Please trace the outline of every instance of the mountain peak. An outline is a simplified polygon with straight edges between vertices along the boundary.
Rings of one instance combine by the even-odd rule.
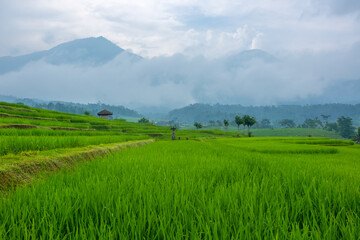
[[[78,39],[60,44],[48,50],[36,52],[30,54],[14,57],[0,57],[0,74],[18,70],[27,64],[31,62],[42,60],[53,65],[70,64],[78,64],[94,66],[104,64],[110,61],[120,54],[127,52],[101,35],[98,37],[93,37]],[[140,57],[129,52],[127,57],[134,59],[139,59]]]
[[[253,49],[249,50],[243,51],[242,52],[231,55],[226,58],[226,65],[230,68],[244,67],[248,65],[251,61],[255,60],[260,61],[267,63],[277,62],[278,60],[277,58],[263,50],[259,49]]]
[[[87,38],[74,40],[69,42],[63,43],[47,51],[49,52],[48,56],[44,59],[48,62],[56,65],[59,64],[67,63],[82,62],[94,64],[100,64],[105,63],[111,60],[124,51],[124,50],[105,38],[101,36],[96,38],[94,37]]]
[[[278,60],[272,55],[263,50],[259,49],[252,49],[250,50],[243,51],[241,52],[230,56],[231,58],[236,59],[240,61],[247,61],[255,59],[257,59],[261,60],[265,62],[273,62]]]

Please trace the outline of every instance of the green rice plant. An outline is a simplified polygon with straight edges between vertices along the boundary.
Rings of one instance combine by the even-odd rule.
[[[245,151],[272,154],[334,154],[340,152],[337,148],[326,146],[316,146],[314,142],[311,144],[302,144],[308,142],[305,140],[301,140],[281,138],[256,138],[248,139],[240,139],[236,141],[232,140],[224,140],[220,139],[219,141],[232,147],[241,149]],[[318,142],[323,143],[328,141],[322,140],[318,140]],[[331,140],[327,142],[332,142]]]
[[[81,130],[83,131],[77,130],[70,130],[72,131],[64,130],[57,130],[42,128],[21,129],[11,128],[0,128],[0,136],[91,136],[112,135],[120,135],[120,131],[89,131]]]
[[[86,123],[73,123],[61,121],[55,121],[39,120],[31,119],[11,118],[1,118],[0,116],[0,121],[3,125],[10,124],[20,124],[31,125],[47,127],[65,127],[87,129],[91,126],[90,125]]]
[[[0,102],[0,106],[6,106],[14,108],[25,109],[31,109],[29,106],[21,104],[12,103],[4,102]]]
[[[136,136],[123,135],[115,136],[103,136],[98,136],[0,136],[0,156],[6,155],[11,153],[16,154],[23,152],[30,151],[41,151],[59,148],[66,148],[81,147],[91,145],[105,144],[110,143],[123,142],[133,140],[147,139],[149,137],[144,135]]]
[[[357,151],[351,147],[341,147],[338,154],[325,155],[321,154],[307,154],[275,155],[244,151],[231,145],[246,144],[246,140],[232,139],[217,139],[204,141],[159,141],[153,144],[139,148],[125,150],[117,154],[82,165],[74,171],[65,171],[46,179],[35,182],[32,186],[16,189],[0,199],[0,238],[9,239],[216,239],[359,239],[360,217],[360,190],[360,164],[357,160]],[[266,142],[251,142],[251,144],[259,144],[259,148],[281,142],[274,139]],[[297,147],[304,147],[299,144],[287,144]]]
[[[307,139],[305,140],[290,140],[286,142],[289,142],[298,144],[302,144],[319,145],[337,146],[345,146],[352,145],[355,143],[352,141],[346,140],[348,141],[343,140],[325,139]]]
[[[252,134],[256,137],[307,137],[310,135],[313,137],[326,137],[336,139],[343,139],[339,134],[333,131],[329,131],[321,129],[298,128],[276,128],[270,129],[253,129],[251,130]],[[230,131],[235,132],[237,131],[237,127],[231,126],[227,128],[221,127],[222,132],[223,131]],[[219,127],[206,127],[209,129],[219,129]],[[240,132],[244,132],[243,130]]]

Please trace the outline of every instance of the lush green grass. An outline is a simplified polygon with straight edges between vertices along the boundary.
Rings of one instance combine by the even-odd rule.
[[[77,115],[32,108],[23,105],[0,103],[0,124],[11,128],[0,128],[0,177],[5,176],[20,184],[28,182],[48,167],[54,170],[64,167],[77,165],[77,157],[86,159],[102,156],[123,147],[109,144],[141,139],[154,138],[161,140],[148,146],[125,150],[112,156],[81,165],[74,171],[64,171],[35,182],[30,186],[0,193],[0,239],[307,239],[359,239],[360,219],[360,163],[358,159],[360,148],[351,141],[333,140],[313,136],[340,138],[334,133],[316,129],[260,129],[252,130],[255,136],[282,136],[275,138],[245,138],[231,127],[225,131],[215,129],[195,130],[177,130],[176,135],[181,141],[162,141],[171,139],[171,130],[167,127],[159,127],[152,124],[138,124],[120,119],[111,121],[88,116]],[[13,124],[28,125],[32,129],[18,129]],[[302,138],[289,138],[283,136],[302,136]],[[10,186],[1,181],[0,186]],[[56,126],[64,129],[52,130]]]
[[[105,144],[110,143],[123,142],[127,141],[136,140],[146,139],[149,137],[144,135],[138,136],[122,135],[124,136],[40,136],[42,137],[34,136],[2,136],[0,139],[0,156],[2,156],[11,153],[15,154],[27,151],[41,151],[58,148],[66,148],[81,147],[91,145]]]
[[[158,127],[152,124],[142,125],[132,122],[128,122],[123,119],[120,119],[111,121],[104,119],[88,116],[64,113],[34,108],[23,105],[4,103],[0,103],[0,114],[5,114],[9,117],[0,116],[0,125],[13,124],[18,124],[31,125],[43,127],[63,127],[68,128],[91,129],[111,131],[133,129],[140,131],[143,129],[149,129],[153,131],[160,131],[165,128]]]
[[[13,124],[17,124],[30,125],[46,127],[66,127],[71,128],[88,129],[92,126],[88,123],[72,123],[68,121],[59,121],[39,120],[31,119],[11,118],[1,118],[0,116],[0,121],[2,125]]]
[[[328,131],[321,129],[299,128],[276,128],[272,129],[250,129],[251,132],[253,136],[258,137],[310,137],[308,136],[315,137],[324,137],[336,139],[343,139],[339,134],[333,131]],[[219,127],[207,127],[203,129],[207,129],[212,130],[216,129],[220,129],[223,131],[238,132],[242,134],[247,135],[248,134],[248,130],[243,128],[244,127],[240,127],[240,131],[238,131],[237,127],[231,126],[227,127],[229,128]],[[191,126],[183,129],[195,130],[195,127]]]
[[[9,125],[13,130],[14,126],[10,126],[15,124],[20,125],[26,125],[37,129],[26,130],[22,129],[18,131],[11,131],[0,127],[0,135],[9,135],[13,134],[16,136],[24,135],[41,136],[42,134],[45,136],[72,135],[87,135],[91,136],[96,135],[117,135],[121,134],[134,135],[148,135],[152,137],[163,139],[171,139],[171,132],[170,127],[162,127],[149,123],[141,123],[129,122],[123,119],[108,120],[89,116],[85,116],[58,112],[41,109],[33,108],[24,105],[4,103],[0,103],[0,114],[6,114],[13,117],[5,117],[0,115],[0,125]],[[184,138],[188,137],[190,139],[208,137],[214,137],[218,136],[229,137],[236,136],[238,133],[230,132],[226,132],[215,129],[213,130],[194,131],[192,130],[177,130],[176,133],[177,137]],[[56,132],[62,131],[62,133],[55,133],[47,130],[53,128],[66,128],[79,131],[56,130]],[[81,130],[96,130],[91,132],[87,131],[80,131]]]
[[[298,128],[278,128],[276,129],[252,129],[251,132],[252,132],[254,136],[261,137],[309,137],[307,136],[316,137],[324,137],[336,139],[343,139],[340,135],[333,131],[328,131],[320,129]]]
[[[122,119],[109,120],[87,116],[64,113],[33,108],[23,105],[16,104],[0,103],[0,164],[4,162],[17,164],[27,161],[21,156],[43,155],[38,152],[58,149],[84,147],[90,145],[96,145],[114,143],[136,140],[152,138],[167,140],[171,139],[171,131],[169,127],[160,127],[150,123],[140,123],[128,122]],[[229,137],[236,136],[236,133],[226,132],[218,130],[195,131],[187,130],[176,130],[177,139],[198,139],[220,137]],[[33,151],[30,153],[26,152]]]
[[[36,128],[26,129],[6,128],[0,128],[0,136],[91,136],[112,135],[121,135],[125,134],[118,131],[78,131],[56,130],[48,129]]]
[[[316,145],[312,144],[295,143],[296,138],[252,139],[218,139],[203,141],[161,141],[141,148],[129,149],[109,157],[85,164],[73,172],[62,172],[57,175],[35,183],[30,187],[16,189],[0,200],[0,238],[7,239],[218,239],[359,239],[360,219],[360,176],[359,147],[350,145],[336,146],[325,146],[326,139],[312,139],[308,141],[319,140]],[[295,154],[285,149],[305,148],[320,149],[312,154]],[[266,147],[279,149],[284,151],[253,152],[244,150],[245,147],[262,149]],[[328,153],[323,149],[336,149],[336,152]],[[303,142],[308,139],[298,139]]]

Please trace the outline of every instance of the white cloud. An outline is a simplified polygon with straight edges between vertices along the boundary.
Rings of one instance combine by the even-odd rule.
[[[355,80],[360,79],[359,65],[360,48],[355,44],[360,41],[359,0],[271,0],[245,0],[241,1],[197,0],[149,0],[145,1],[115,0],[102,1],[90,0],[66,0],[62,1],[48,0],[15,0],[0,2],[0,55],[17,55],[50,48],[60,43],[79,38],[102,35],[120,46],[146,57],[154,57],[134,65],[130,65],[119,59],[101,67],[84,69],[79,67],[63,66],[57,67],[40,62],[29,65],[22,71],[0,76],[0,93],[25,97],[29,97],[87,102],[100,100],[104,102],[133,106],[142,104],[155,105],[181,106],[195,102],[211,102],[257,104],[270,104],[293,99],[304,99],[310,96],[321,94],[328,85],[339,83],[345,79]],[[253,48],[260,48],[277,55],[282,61],[271,64],[253,61],[245,68],[230,70],[224,67],[222,56]]]
[[[22,0],[0,1],[0,19],[3,24],[0,25],[0,56],[21,54],[50,48],[60,43],[78,38],[102,35],[126,49],[130,49],[134,52],[149,57],[182,53],[200,47],[203,51],[195,50],[199,53],[211,56],[225,52],[261,47],[270,52],[279,51],[297,51],[306,49],[317,50],[329,50],[348,46],[360,40],[359,4],[357,0],[348,0],[344,1],[336,0],[327,1],[323,0],[297,0],[293,1],[283,0],[265,0],[223,1],[215,0],[205,1],[175,0],[171,1],[159,0],[138,1],[112,0],[105,1],[87,0],[72,1],[36,0],[32,1]]]

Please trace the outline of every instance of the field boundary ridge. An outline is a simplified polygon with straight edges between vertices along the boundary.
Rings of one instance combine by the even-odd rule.
[[[85,147],[73,149],[56,149],[60,153],[53,156],[47,156],[42,154],[38,157],[36,152],[27,152],[21,153],[22,157],[18,160],[14,162],[0,166],[0,191],[9,189],[13,186],[25,185],[31,182],[37,178],[41,178],[45,173],[56,172],[62,169],[67,169],[75,167],[78,163],[90,161],[94,160],[96,158],[104,157],[115,152],[128,148],[142,146],[155,142],[154,138],[145,140],[133,141],[118,143],[96,145],[92,145]],[[44,153],[49,152],[53,152],[53,150],[48,151],[44,151]]]

